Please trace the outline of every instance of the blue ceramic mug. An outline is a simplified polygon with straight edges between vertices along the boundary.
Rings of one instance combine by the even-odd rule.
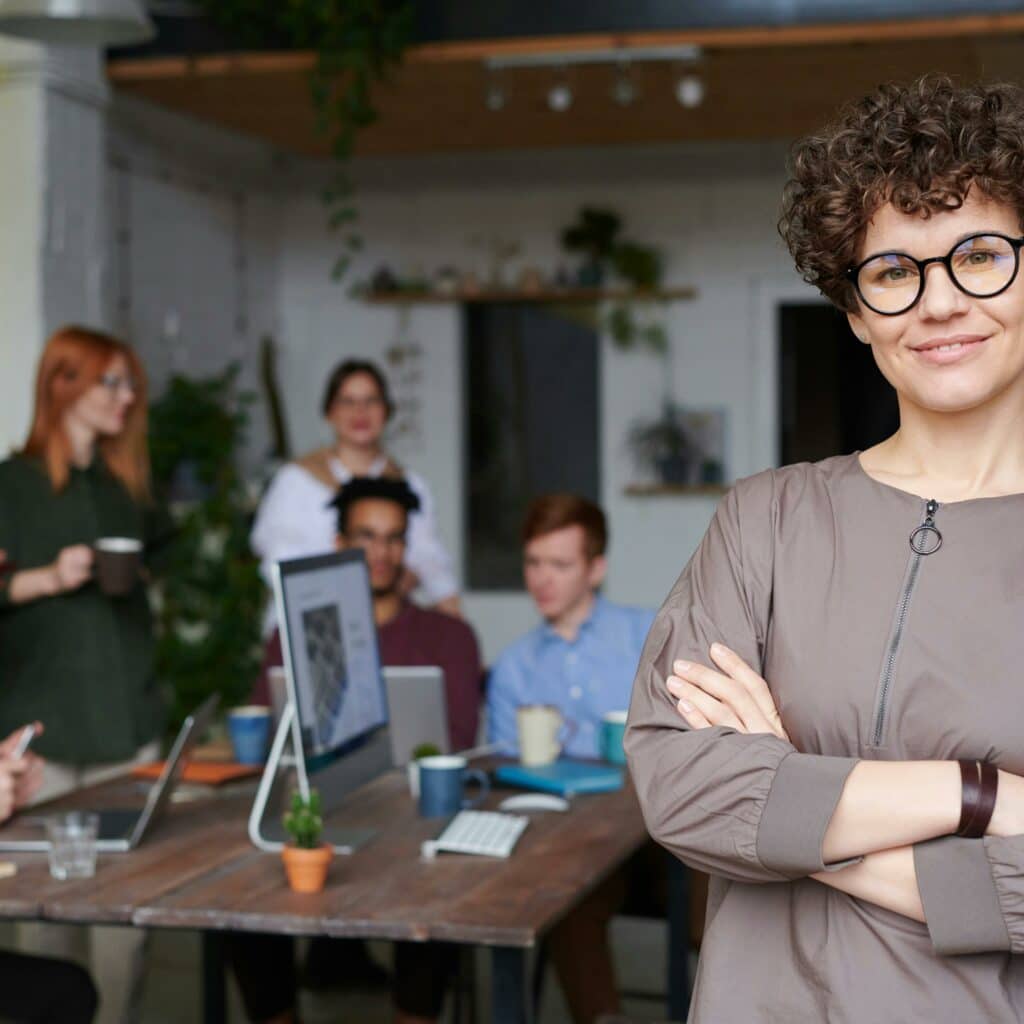
[[[265,758],[270,734],[271,714],[269,707],[255,705],[232,708],[228,714],[228,730],[236,761],[241,764],[261,764]]]
[[[626,759],[623,743],[628,711],[622,710],[607,712],[602,718],[600,733],[600,752],[603,759],[614,764],[626,764]]]
[[[440,755],[419,759],[419,808],[421,816],[429,818],[449,817],[455,815],[458,811],[479,805],[489,792],[490,784],[484,772],[468,768],[465,757]],[[475,782],[481,788],[478,794],[472,801],[465,798],[464,791],[466,782]]]

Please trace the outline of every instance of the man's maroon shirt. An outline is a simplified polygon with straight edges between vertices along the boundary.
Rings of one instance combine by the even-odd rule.
[[[396,617],[377,629],[382,666],[413,666],[436,665],[444,671],[447,700],[449,733],[453,751],[471,747],[476,740],[481,693],[482,669],[478,645],[473,629],[464,620],[436,611],[423,609],[406,602]],[[266,645],[262,669],[252,697],[255,703],[270,705],[268,669],[284,664],[279,633],[276,629]]]

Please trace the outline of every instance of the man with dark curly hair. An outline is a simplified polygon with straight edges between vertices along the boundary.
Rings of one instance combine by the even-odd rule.
[[[708,917],[691,1022],[1024,1022],[1024,897],[1024,684],[1024,538],[1024,282],[1018,273],[1024,232],[1024,93],[1012,86],[959,87],[935,74],[907,86],[887,86],[845,110],[829,128],[796,144],[780,225],[800,272],[840,308],[897,393],[901,422],[896,434],[867,451],[759,473],[731,490],[651,628],[635,683],[625,746],[651,835],[684,861],[712,875]]]

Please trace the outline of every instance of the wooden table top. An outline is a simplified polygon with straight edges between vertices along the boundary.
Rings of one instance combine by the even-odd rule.
[[[1,854],[0,858],[18,863],[18,874],[0,881],[0,918],[39,919],[197,929],[226,929],[409,940],[440,940],[489,945],[529,947],[648,839],[631,785],[616,793],[576,796],[568,813],[535,813],[508,860],[441,854],[431,861],[420,859],[420,843],[437,835],[444,822],[420,819],[408,791],[404,772],[390,772],[352,794],[328,820],[379,830],[377,836],[351,855],[334,857],[325,891],[315,895],[296,895],[287,887],[279,855],[263,853],[251,846],[245,833],[252,792],[176,806],[135,852],[100,855],[94,879],[61,882],[50,878],[45,854]],[[109,807],[124,802],[135,790],[126,780],[76,795],[74,803]],[[496,790],[485,806],[493,806],[506,794]]]

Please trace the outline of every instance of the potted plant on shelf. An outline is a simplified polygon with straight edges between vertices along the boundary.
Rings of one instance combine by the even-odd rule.
[[[699,455],[686,429],[679,408],[667,399],[657,420],[636,422],[629,431],[628,444],[638,462],[654,469],[661,483],[671,485],[682,485],[694,483],[695,461]]]
[[[292,838],[292,842],[283,848],[282,857],[289,884],[292,890],[299,893],[316,893],[323,889],[334,848],[321,841],[322,828],[321,807],[319,793],[314,789],[309,792],[309,799],[304,799],[298,791],[293,794],[290,810],[284,817],[284,828]]]
[[[613,211],[592,207],[582,207],[577,221],[562,232],[562,245],[567,251],[583,253],[586,259],[577,272],[578,285],[585,287],[599,287],[603,284],[607,265],[611,257],[621,225],[621,219]]]

